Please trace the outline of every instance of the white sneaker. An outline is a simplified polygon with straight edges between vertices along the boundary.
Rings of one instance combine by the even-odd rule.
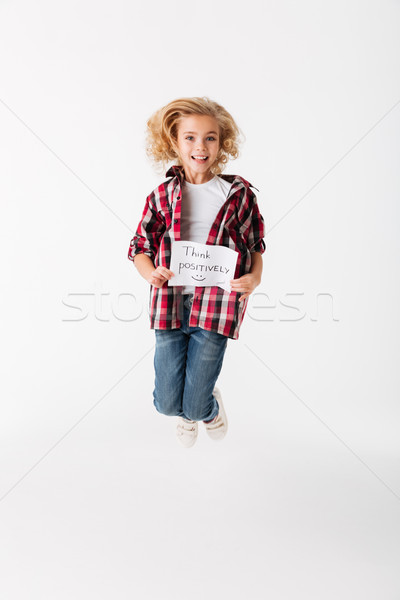
[[[219,406],[219,413],[212,421],[207,423],[203,421],[205,424],[207,433],[211,439],[215,440],[219,440],[223,438],[226,434],[228,427],[228,423],[227,418],[222,401],[221,393],[219,389],[215,386],[213,394],[217,401]]]
[[[178,417],[178,420],[176,434],[178,439],[184,447],[191,447],[196,441],[198,434],[198,422],[196,421],[188,420],[182,417]]]

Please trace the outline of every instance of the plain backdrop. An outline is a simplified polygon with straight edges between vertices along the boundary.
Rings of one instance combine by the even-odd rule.
[[[399,300],[400,2],[383,0],[202,2],[4,1],[0,3],[1,316],[0,513],[0,595],[7,600],[179,600],[188,599],[311,600],[400,599]],[[154,337],[148,318],[149,286],[127,258],[129,243],[139,221],[147,194],[166,178],[155,171],[145,155],[145,123],[154,110],[180,96],[207,96],[226,106],[245,136],[239,159],[228,164],[225,173],[240,174],[258,188],[257,197],[267,227],[262,283],[252,294],[238,340],[230,339],[219,381],[230,428],[223,442],[212,442],[201,425],[196,445],[186,450],[175,438],[176,419],[159,414],[152,404]]]

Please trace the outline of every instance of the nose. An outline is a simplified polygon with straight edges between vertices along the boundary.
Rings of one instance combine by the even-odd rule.
[[[205,146],[202,142],[200,146],[199,142],[196,146],[196,152],[197,150],[200,154],[200,152],[205,150]]]

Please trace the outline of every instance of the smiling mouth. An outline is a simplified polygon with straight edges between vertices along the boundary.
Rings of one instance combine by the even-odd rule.
[[[196,277],[192,276],[192,278],[196,281],[204,281],[205,279],[205,277],[198,279]]]
[[[204,157],[200,157],[200,158],[197,156],[191,156],[192,159],[196,161],[194,162],[200,163],[204,163],[208,160],[208,156]]]

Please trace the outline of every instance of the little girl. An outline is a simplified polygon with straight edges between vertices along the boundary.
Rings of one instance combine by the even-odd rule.
[[[208,435],[215,440],[223,439],[227,430],[227,419],[219,389],[215,385],[221,369],[228,339],[237,339],[249,296],[260,282],[262,273],[262,255],[266,248],[264,240],[264,220],[258,209],[257,199],[250,183],[238,175],[221,174],[227,160],[237,158],[239,129],[234,120],[224,107],[206,97],[175,99],[153,114],[147,123],[147,154],[157,163],[175,162],[166,172],[164,181],[147,196],[142,216],[130,245],[128,257],[150,285],[149,308],[150,328],[155,330],[156,345],[154,359],[155,383],[153,404],[160,413],[177,417],[177,437],[184,447],[192,447],[198,436],[198,421],[203,421]],[[169,268],[173,242],[181,240],[225,246],[238,252],[234,279],[230,280],[231,292],[218,286],[168,285],[174,274]]]

